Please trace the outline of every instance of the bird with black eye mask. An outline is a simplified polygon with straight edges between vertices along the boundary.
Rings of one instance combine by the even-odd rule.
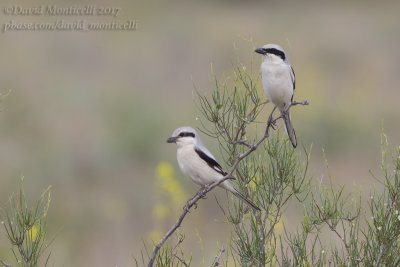
[[[177,159],[179,167],[184,175],[195,183],[203,187],[223,179],[227,174],[222,168],[211,153],[202,143],[197,133],[193,128],[187,126],[185,127],[181,127],[175,130],[170,138],[166,139],[168,143],[176,143],[177,147]],[[229,191],[248,205],[255,210],[260,211],[258,207],[235,189],[228,180],[224,180],[219,186]]]

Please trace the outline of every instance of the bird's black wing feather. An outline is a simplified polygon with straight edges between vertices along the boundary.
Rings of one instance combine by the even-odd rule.
[[[195,150],[195,151],[200,157],[202,159],[213,169],[219,173],[225,176],[227,174],[222,168],[217,161],[210,157],[201,150],[200,149],[196,147]]]
[[[292,76],[293,89],[295,89],[295,73],[293,68],[292,67],[291,65],[290,67],[293,75]]]

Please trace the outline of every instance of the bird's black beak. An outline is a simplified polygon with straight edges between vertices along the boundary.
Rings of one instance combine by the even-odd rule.
[[[168,138],[166,142],[169,143],[176,143],[177,137],[172,137]]]
[[[257,48],[255,51],[255,52],[260,54],[265,55],[266,52],[265,51],[263,48]]]

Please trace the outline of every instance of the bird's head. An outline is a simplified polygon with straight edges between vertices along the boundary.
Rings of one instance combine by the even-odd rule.
[[[274,44],[266,44],[268,45],[264,45],[262,48],[258,48],[254,51],[257,53],[264,55],[264,59],[266,60],[277,61],[281,61],[288,62],[288,60],[285,52],[281,46]]]
[[[196,145],[197,139],[198,139],[197,132],[191,127],[186,126],[178,128],[173,132],[171,137],[167,139],[167,143],[175,143],[179,146],[177,147],[182,146],[190,144]]]

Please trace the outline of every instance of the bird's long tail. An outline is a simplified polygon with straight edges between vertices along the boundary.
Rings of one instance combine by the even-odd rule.
[[[231,192],[237,197],[245,203],[252,208],[257,211],[260,211],[260,208],[258,207],[244,196],[237,191],[228,181],[224,181],[221,185],[222,187]]]
[[[235,190],[235,192],[232,192],[233,194],[244,202],[249,206],[255,210],[258,211],[260,211],[260,208],[258,207],[253,203],[245,197]]]
[[[285,123],[286,131],[292,144],[295,149],[297,145],[297,141],[295,131],[291,121],[290,116],[288,111],[282,111],[281,114],[283,119]]]

